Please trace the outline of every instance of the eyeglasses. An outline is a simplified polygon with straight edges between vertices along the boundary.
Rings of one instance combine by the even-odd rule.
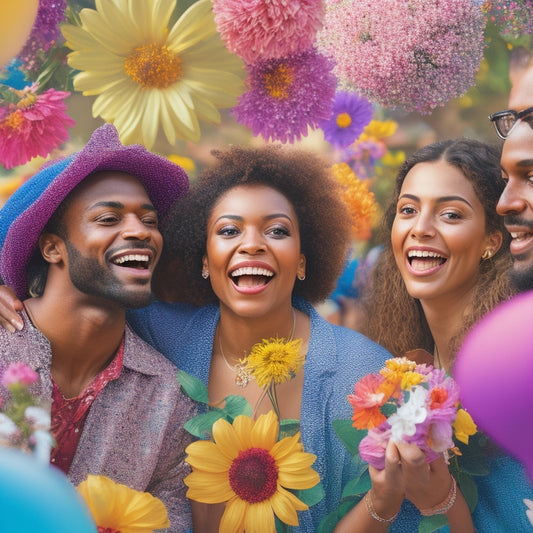
[[[533,112],[533,106],[519,112],[512,110],[507,110],[501,111],[491,114],[488,118],[494,124],[496,131],[500,138],[506,140],[516,125],[518,121]]]

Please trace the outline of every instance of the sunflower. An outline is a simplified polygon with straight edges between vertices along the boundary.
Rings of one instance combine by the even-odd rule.
[[[68,46],[73,50],[68,57],[70,67],[82,71],[74,76],[74,88],[86,95],[98,95],[93,105],[93,116],[99,116],[115,125],[124,144],[140,142],[150,150],[161,126],[169,143],[174,144],[176,137],[196,142],[200,139],[199,118],[216,124],[220,122],[219,108],[233,107],[244,88],[242,81],[245,74],[241,60],[227,51],[217,32],[210,0],[198,0],[168,29],[168,24],[176,6],[176,0],[95,0],[96,10],[84,9],[80,12],[81,26],[63,25],[62,30]]]
[[[185,478],[185,484],[189,487],[187,495],[190,499],[211,504],[227,502],[220,526],[220,531],[232,533],[275,532],[275,514],[283,523],[298,526],[297,511],[307,510],[307,506],[287,489],[307,489],[315,486],[320,480],[318,475],[311,467],[317,456],[304,452],[298,434],[277,441],[279,428],[277,418],[271,410],[267,415],[262,415],[254,422],[249,416],[239,415],[232,424],[221,418],[213,426],[213,441],[198,441],[189,445],[186,450],[188,456],[186,460],[192,467],[192,473]]]
[[[130,488],[124,485],[116,483],[109,478],[98,475],[89,475],[77,488],[90,510],[99,531],[103,531],[107,533],[146,533],[156,530],[169,527],[170,523],[165,506],[159,499],[146,492],[141,492]]]

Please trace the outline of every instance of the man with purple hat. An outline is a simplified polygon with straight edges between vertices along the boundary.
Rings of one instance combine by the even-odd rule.
[[[32,392],[52,403],[52,433],[57,441],[50,459],[76,486],[90,474],[103,475],[137,490],[149,492],[163,501],[168,511],[171,533],[190,529],[190,511],[183,479],[188,472],[184,450],[192,439],[182,426],[194,413],[193,403],[180,389],[173,364],[133,333],[125,319],[126,309],[145,306],[152,301],[151,279],[162,250],[162,237],[157,226],[169,208],[188,188],[188,176],[180,167],[138,145],[123,146],[114,127],[106,124],[95,131],[86,146],[79,152],[48,165],[19,188],[0,211],[0,275],[23,302],[24,329],[16,335],[0,330],[0,372],[12,361],[23,361],[37,372],[41,379]]]

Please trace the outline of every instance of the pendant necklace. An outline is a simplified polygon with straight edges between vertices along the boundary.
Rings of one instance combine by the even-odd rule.
[[[227,360],[223,350],[222,345],[220,331],[218,332],[219,344],[219,348],[223,359],[226,365],[231,371],[235,373],[235,384],[240,387],[245,387],[248,385],[249,381],[253,379],[253,374],[247,368],[246,362],[247,356],[243,358],[243,361],[238,363],[233,366]],[[295,323],[296,321],[294,308],[291,307],[293,320],[292,328],[288,342],[292,341],[295,330]]]

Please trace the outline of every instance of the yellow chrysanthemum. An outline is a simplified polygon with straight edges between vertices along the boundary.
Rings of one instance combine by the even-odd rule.
[[[475,434],[477,430],[477,427],[472,418],[464,409],[460,409],[457,411],[457,415],[453,425],[455,435],[458,440],[466,444],[469,442],[469,437]]]
[[[377,203],[375,199],[374,193],[368,190],[368,182],[358,178],[347,163],[339,163],[332,166],[333,172],[337,180],[343,187],[343,200],[348,205],[352,219],[352,230],[355,238],[362,240],[370,239],[370,234],[377,208]]]
[[[232,424],[220,418],[213,426],[213,441],[198,441],[189,445],[186,450],[188,456],[186,460],[192,467],[192,473],[185,478],[185,483],[189,488],[186,496],[193,500],[211,504],[227,502],[219,530],[223,533],[275,533],[274,513],[283,523],[298,526],[298,517],[296,511],[308,509],[306,505],[287,489],[306,489],[315,486],[320,480],[318,475],[311,467],[317,456],[303,451],[299,434],[277,441],[279,428],[276,415],[271,411],[265,415],[261,415],[255,422],[249,417],[240,414]]]
[[[146,533],[169,527],[170,523],[165,506],[159,499],[146,492],[141,492],[115,482],[104,476],[90,475],[76,488],[87,504],[92,514],[94,520],[99,529],[111,533]]]
[[[365,128],[359,139],[360,140],[368,140],[368,138],[381,139],[391,136],[396,130],[398,126],[398,123],[392,120],[382,121],[376,120],[372,120]]]
[[[401,383],[401,389],[406,390],[410,390],[413,386],[417,385],[422,382],[425,381],[425,377],[421,374],[417,372],[407,371],[402,374]]]
[[[301,368],[304,362],[304,357],[300,352],[300,348],[302,343],[302,339],[287,341],[276,337],[268,340],[265,339],[260,343],[255,344],[245,360],[247,369],[252,373],[259,387],[263,387],[273,383],[278,384],[292,379]]]
[[[151,149],[161,126],[169,143],[174,144],[176,137],[197,142],[200,138],[199,118],[214,123],[220,123],[219,108],[233,107],[244,88],[242,81],[245,74],[241,59],[226,50],[217,32],[210,0],[197,0],[169,30],[168,24],[177,0],[95,0],[95,9],[83,9],[80,13],[81,26],[63,25],[62,30],[68,46],[74,50],[67,58],[70,66],[81,71],[74,78],[74,88],[86,95],[99,95],[93,105],[93,114],[115,125],[124,144],[141,143]]]

